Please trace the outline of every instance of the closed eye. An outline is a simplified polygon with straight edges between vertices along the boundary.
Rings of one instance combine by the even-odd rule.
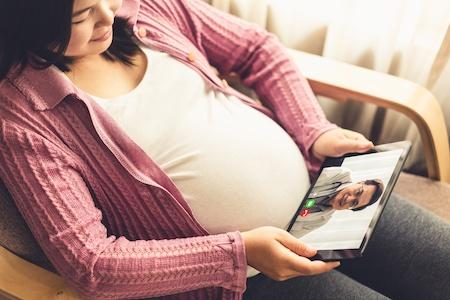
[[[73,17],[77,17],[78,19],[82,18],[81,20],[73,21],[72,24],[80,24],[87,20],[93,9],[92,7],[83,11],[79,14]]]
[[[358,190],[357,195],[357,196],[361,196],[363,194],[364,190],[363,186],[360,186],[362,187]]]
[[[80,21],[74,22],[71,23],[74,24],[77,25],[75,24],[80,24],[87,20],[88,19],[85,19]]]

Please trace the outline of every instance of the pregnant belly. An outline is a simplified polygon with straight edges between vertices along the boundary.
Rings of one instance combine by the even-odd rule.
[[[165,145],[159,144],[160,152],[152,155],[179,189],[190,206],[196,219],[212,234],[234,231],[243,231],[266,225],[286,228],[309,186],[309,179],[306,167],[301,153],[291,138],[281,127],[268,117],[231,97],[224,102],[219,101],[206,109],[193,110],[181,121],[182,125],[172,129],[170,136],[166,135]]]

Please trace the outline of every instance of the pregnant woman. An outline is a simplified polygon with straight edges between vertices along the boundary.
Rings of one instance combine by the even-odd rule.
[[[246,298],[262,299],[260,292],[270,299],[297,299],[301,294],[319,298],[362,295],[376,298],[382,295],[333,269],[339,262],[310,261],[315,251],[284,230],[309,186],[309,174],[315,174],[323,157],[366,151],[374,145],[360,134],[339,128],[326,120],[307,83],[275,37],[261,29],[218,11],[199,0],[18,0],[0,2],[0,175],[36,239],[55,268],[83,297],[97,299],[129,299],[159,297],[175,299],[241,299],[247,286]],[[262,105],[229,87],[215,70],[224,75],[234,73],[259,94]],[[315,285],[323,285],[322,290],[310,291]],[[429,290],[443,282],[438,280]],[[367,258],[365,267],[373,262]]]

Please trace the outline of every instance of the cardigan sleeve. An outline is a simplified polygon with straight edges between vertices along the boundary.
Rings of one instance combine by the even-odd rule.
[[[324,132],[337,127],[327,120],[308,83],[294,62],[275,35],[258,26],[221,11],[207,4],[201,0],[166,0],[158,4],[161,16],[172,23],[200,49],[206,56],[209,62],[223,74],[238,73],[243,83],[255,90],[263,104],[270,109],[275,115],[279,124],[288,132],[304,155],[308,168],[312,174],[317,172],[321,163],[312,155],[311,148],[316,139]]]
[[[125,238],[108,235],[105,227],[102,223],[102,213],[95,205],[94,200],[82,176],[75,158],[68,151],[57,146],[39,134],[17,126],[9,122],[0,120],[0,176],[37,241],[58,272],[62,276],[83,296],[90,299],[115,299],[153,297],[181,293],[207,287],[221,287],[238,295],[242,295],[246,285],[246,264],[245,251],[241,235],[237,232],[215,235],[167,240],[146,240],[130,241]]]

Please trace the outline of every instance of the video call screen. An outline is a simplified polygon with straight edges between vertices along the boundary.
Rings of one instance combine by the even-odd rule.
[[[289,232],[305,243],[319,250],[359,249],[380,204],[380,200],[384,194],[387,185],[392,177],[403,150],[399,149],[390,151],[346,157],[339,166],[334,166],[323,168],[314,186],[309,193],[308,197],[302,202],[301,208]]]

